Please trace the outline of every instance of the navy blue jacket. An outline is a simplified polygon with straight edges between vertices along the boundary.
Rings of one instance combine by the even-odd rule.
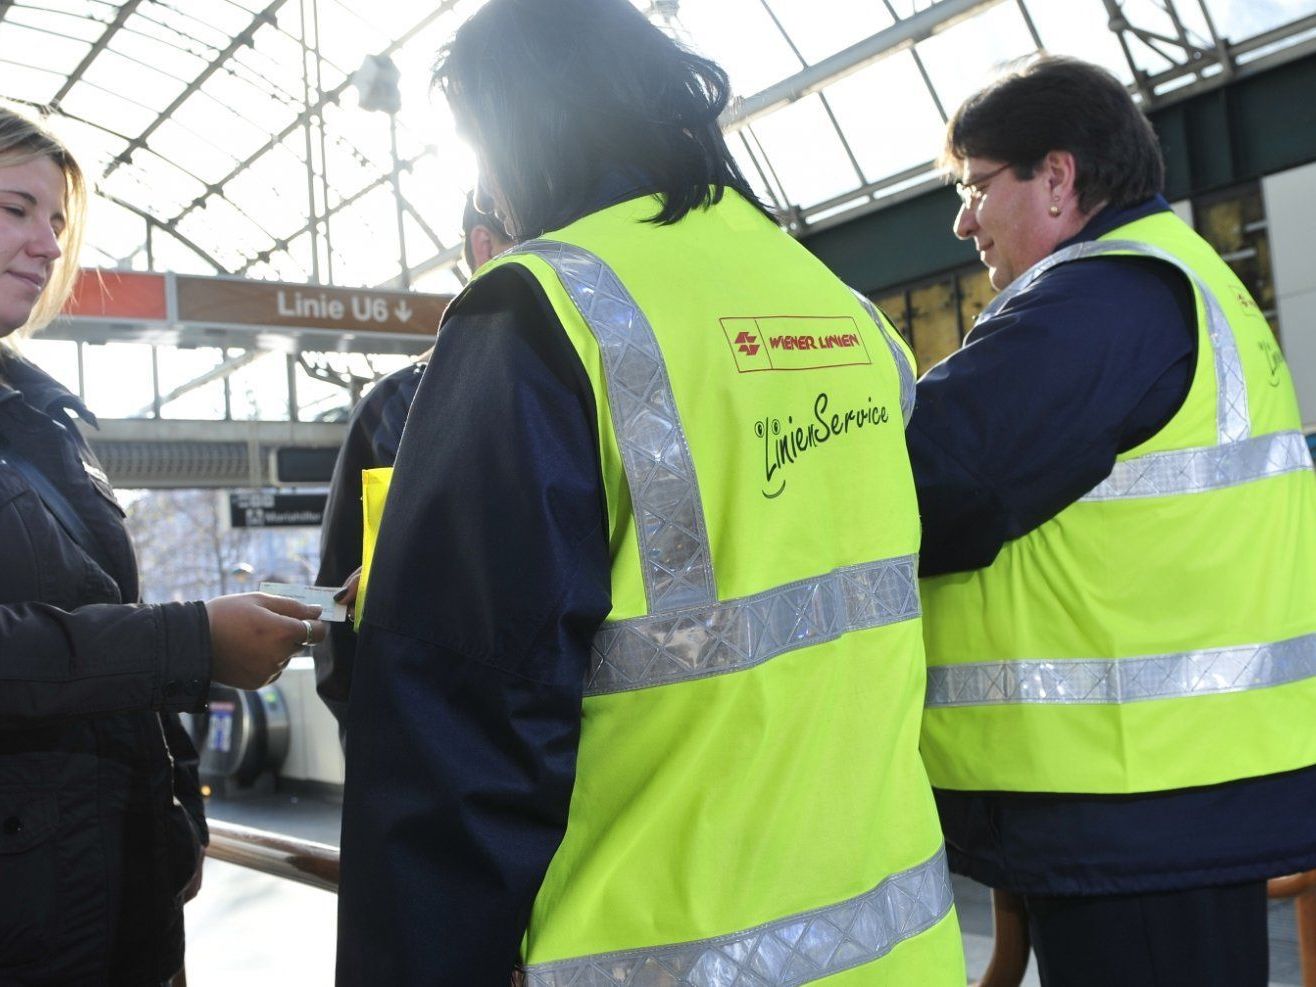
[[[1117,455],[1155,434],[1175,415],[1188,391],[1197,356],[1194,304],[1186,279],[1168,264],[1144,259],[1102,258],[1058,266],[970,332],[963,349],[922,377],[908,436],[923,522],[921,573],[929,575],[987,567],[1006,541],[1020,537],[1059,513],[1109,474]],[[937,792],[952,868],[991,886],[1036,894],[1101,894],[1183,889],[1260,879],[1316,866],[1316,767],[1302,771],[1193,790],[1125,797]],[[1159,197],[1132,208],[1102,210],[1071,243],[1088,240],[1169,206]]]
[[[455,300],[411,407],[372,568],[346,720],[349,737],[343,820],[338,952],[339,984],[503,985],[510,978],[535,894],[564,832],[574,779],[582,696],[593,634],[610,609],[610,566],[592,390],[577,356],[537,282],[514,264],[488,273]]]

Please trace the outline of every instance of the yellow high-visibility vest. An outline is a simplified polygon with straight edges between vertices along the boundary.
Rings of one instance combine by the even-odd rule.
[[[934,786],[958,790],[1129,794],[1202,786],[1316,765],[1316,487],[1290,376],[1269,325],[1241,283],[1210,246],[1169,212],[1149,216],[1046,259],[1011,286],[998,304],[1056,264],[1113,255],[1151,256],[1177,266],[1191,281],[1197,305],[1198,359],[1185,404],[1158,434],[1118,457],[1110,477],[1054,518],[1006,545],[989,568],[923,580],[929,686],[922,747]]]
[[[913,398],[912,359],[891,325],[746,201],[731,194],[669,227],[647,223],[659,206],[650,196],[613,206],[499,257],[478,274],[516,264],[537,281],[566,331],[593,387],[611,554],[611,613],[596,637],[583,706],[576,779],[566,832],[535,901],[523,945],[524,973],[530,987],[589,982],[601,970],[612,983],[662,971],[672,985],[746,982],[961,987],[966,977],[940,832],[917,742],[925,680],[916,575],[920,525],[903,429]]]

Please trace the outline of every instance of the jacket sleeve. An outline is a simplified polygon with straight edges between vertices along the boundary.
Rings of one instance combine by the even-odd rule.
[[[962,349],[929,371],[918,383],[916,404],[907,435],[923,524],[920,570],[923,577],[990,566],[1005,542],[1021,537],[1050,519],[1108,476],[1118,454],[1140,444],[1161,429],[1182,405],[1192,378],[1196,350],[1195,303],[1185,278],[1175,269],[1158,261],[1129,258],[1099,258],[1058,266],[972,331]]]
[[[211,670],[210,635],[203,603],[133,604],[92,604],[69,612],[42,603],[0,604],[0,729],[26,729],[45,721],[118,712],[153,710],[179,712],[203,707]]]
[[[609,609],[609,562],[592,395],[578,359],[532,281],[512,266],[482,277],[447,322],[413,405],[397,461],[373,567],[349,712],[338,951],[338,984],[507,984],[532,903],[564,832],[574,779],[583,687],[593,634]]]

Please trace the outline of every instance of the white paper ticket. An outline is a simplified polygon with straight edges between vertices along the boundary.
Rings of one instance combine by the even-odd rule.
[[[332,598],[342,587],[324,587],[273,582],[261,582],[259,586],[259,591],[267,594],[289,598],[308,605],[319,605],[322,609],[320,620],[335,622],[346,621],[346,606],[342,603],[337,602]]]

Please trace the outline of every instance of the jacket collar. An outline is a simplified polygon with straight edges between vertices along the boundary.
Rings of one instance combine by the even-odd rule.
[[[81,400],[62,385],[31,362],[11,351],[0,353],[0,367],[13,390],[31,407],[58,421],[65,417],[59,412],[71,412],[92,426],[98,428],[98,421]]]
[[[1077,243],[1094,240],[1124,225],[1157,213],[1170,210],[1170,205],[1162,195],[1158,194],[1136,204],[1119,208],[1107,206],[1092,217],[1079,233],[1058,245],[1056,251]]]
[[[561,229],[586,216],[631,199],[657,194],[657,189],[650,177],[644,173],[613,171],[604,175],[584,201],[563,209],[553,220],[547,228],[548,232]]]

